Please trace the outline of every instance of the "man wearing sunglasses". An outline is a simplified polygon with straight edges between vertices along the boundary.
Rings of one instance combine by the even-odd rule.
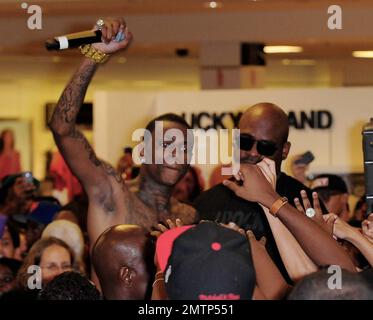
[[[281,162],[287,158],[291,144],[288,140],[289,126],[287,114],[279,107],[270,103],[259,103],[249,108],[242,116],[239,123],[240,135],[239,134],[240,158],[240,164],[254,164],[258,163],[265,157],[273,160],[276,166],[277,178],[276,191],[282,196],[288,198],[290,204],[294,206],[294,198],[300,198],[300,191],[305,189],[311,202],[312,202],[311,190],[298,181],[282,172],[281,171]],[[233,222],[245,230],[251,229],[254,233],[257,239],[259,239],[264,236],[268,239],[266,247],[268,252],[284,276],[289,280],[289,278],[280,256],[271,231],[270,227],[262,209],[257,203],[249,202],[241,199],[223,185],[220,184],[203,193],[194,203],[194,207],[198,210],[200,218],[204,220],[216,220],[223,223]],[[321,203],[324,212],[327,213],[323,204]]]

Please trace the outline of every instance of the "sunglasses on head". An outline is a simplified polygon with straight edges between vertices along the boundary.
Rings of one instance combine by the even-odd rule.
[[[239,137],[240,149],[244,151],[248,151],[251,150],[255,143],[256,141],[257,145],[256,148],[258,153],[263,156],[271,156],[276,152],[278,148],[276,144],[274,142],[263,140],[256,140],[252,137],[247,135],[240,135]]]

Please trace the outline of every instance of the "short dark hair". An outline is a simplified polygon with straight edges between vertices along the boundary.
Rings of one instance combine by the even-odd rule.
[[[43,290],[39,293],[38,300],[101,300],[101,296],[100,293],[94,285],[84,276],[77,272],[66,272],[61,274],[47,284]]]
[[[321,188],[313,191],[316,191],[320,199],[324,202],[328,202],[332,196],[339,195],[341,194],[341,192],[333,190],[332,190],[325,188]]]
[[[361,209],[365,203],[366,201],[366,195],[363,195],[358,201],[355,206],[354,211],[355,212]]]
[[[325,202],[329,201],[330,197],[336,195],[348,193],[348,188],[346,183],[343,178],[337,175],[331,174],[320,174],[313,179],[311,183],[311,187],[313,191],[317,192],[320,198]]]
[[[153,132],[155,128],[155,125],[156,121],[165,121],[174,122],[180,124],[184,126],[188,129],[192,129],[192,128],[187,122],[184,118],[176,114],[172,113],[165,113],[167,114],[163,114],[155,118],[148,123],[146,127],[146,130]]]
[[[0,259],[0,265],[2,265],[8,267],[11,271],[14,277],[15,277],[17,273],[20,268],[22,263],[19,261],[15,259],[3,257],[1,258]]]
[[[342,289],[332,289],[328,287],[328,280],[332,275],[327,273],[327,268],[323,268],[323,269],[307,276],[297,283],[289,295],[287,300],[371,300],[373,297],[373,291],[368,282],[361,276],[357,273],[353,273],[342,269]]]

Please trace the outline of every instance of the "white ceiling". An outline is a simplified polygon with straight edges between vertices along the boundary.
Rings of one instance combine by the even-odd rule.
[[[135,41],[129,50],[123,54],[128,62],[124,65],[119,62],[118,67],[108,66],[108,79],[114,71],[126,72],[128,78],[155,79],[162,77],[164,81],[183,81],[179,74],[183,74],[186,81],[194,86],[198,80],[199,51],[204,42],[246,42],[259,41],[268,44],[285,44],[300,45],[304,47],[304,52],[299,54],[272,55],[268,58],[270,66],[281,64],[281,59],[315,59],[330,66],[321,70],[333,69],[337,64],[339,69],[349,64],[354,70],[342,71],[348,75],[353,71],[357,80],[359,71],[372,70],[373,60],[358,60],[351,57],[352,50],[373,50],[373,0],[338,0],[343,10],[343,30],[331,31],[326,28],[327,8],[334,1],[326,0],[264,0],[260,1],[240,0],[217,1],[222,5],[216,9],[211,9],[206,6],[206,1],[198,0],[58,0],[0,0],[0,25],[3,35],[0,39],[0,65],[4,69],[0,78],[11,79],[10,70],[16,70],[14,77],[18,76],[24,70],[34,70],[39,65],[50,70],[60,70],[53,73],[55,77],[65,78],[80,57],[78,50],[68,50],[64,52],[47,52],[44,47],[45,40],[57,35],[89,29],[98,17],[113,16],[124,16],[135,36]],[[26,26],[28,15],[21,7],[22,1],[40,5],[43,16],[43,30],[29,30]],[[188,48],[190,53],[187,60],[176,59],[175,48]],[[172,64],[172,69],[166,68]],[[35,72],[31,71],[29,76]]]
[[[217,1],[222,5],[216,9],[209,9],[204,0],[84,0],[34,0],[31,4],[39,4],[43,14],[43,30],[28,30],[26,26],[28,14],[20,7],[22,0],[0,0],[0,30],[6,30],[6,36],[0,38],[0,56],[19,55],[38,55],[51,56],[45,50],[43,44],[46,39],[61,34],[89,29],[98,17],[122,15],[126,17],[134,32],[136,41],[128,54],[146,57],[152,56],[167,57],[174,55],[174,49],[178,47],[186,47],[190,49],[191,55],[197,57],[200,44],[207,41],[262,41],[268,44],[296,44],[305,46],[305,52],[298,57],[308,58],[327,57],[347,57],[355,49],[373,49],[373,0],[338,0],[343,9],[343,30],[332,32],[326,28],[327,14],[327,7],[331,4],[331,0],[233,0]],[[71,51],[63,54],[63,56],[75,55]]]

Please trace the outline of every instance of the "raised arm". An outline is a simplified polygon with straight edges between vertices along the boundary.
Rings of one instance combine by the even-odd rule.
[[[325,221],[332,226],[333,233],[337,238],[342,239],[348,241],[354,245],[363,255],[367,260],[373,268],[373,243],[368,240],[360,231],[359,229],[351,226],[346,222],[333,213],[324,216]]]
[[[84,58],[81,64],[64,90],[54,111],[49,125],[52,131],[56,143],[65,160],[75,175],[79,178],[88,194],[92,194],[96,191],[101,194],[108,194],[110,190],[110,179],[115,179],[119,181],[120,177],[112,167],[100,161],[95,154],[93,149],[85,137],[76,127],[76,119],[84,100],[87,89],[98,67],[98,63],[90,58]],[[103,42],[92,45],[96,51],[98,50],[105,54],[112,54],[117,52],[126,48],[131,40],[132,36],[125,26],[124,20],[120,19],[110,19],[105,21],[105,25],[102,30],[103,38]],[[118,42],[113,39],[119,32],[124,32],[126,39]]]
[[[343,268],[355,272],[356,270],[352,262],[342,247],[324,230],[315,222],[304,215],[289,204],[284,204],[277,213],[277,218],[284,224],[297,240],[305,252],[317,266],[333,265],[339,265]],[[239,186],[233,182],[225,180],[224,184],[235,192],[239,196],[247,200],[258,202],[267,208],[271,208],[275,201],[281,198],[267,180],[261,169],[258,165],[240,165],[241,176],[244,181],[242,186]]]
[[[265,243],[263,240],[257,241],[253,232],[249,230],[247,232],[247,236],[250,242],[253,260],[256,276],[256,281],[258,286],[265,295],[267,299],[271,300],[278,299],[282,299],[290,288],[282,276],[280,272],[265,249]]]

